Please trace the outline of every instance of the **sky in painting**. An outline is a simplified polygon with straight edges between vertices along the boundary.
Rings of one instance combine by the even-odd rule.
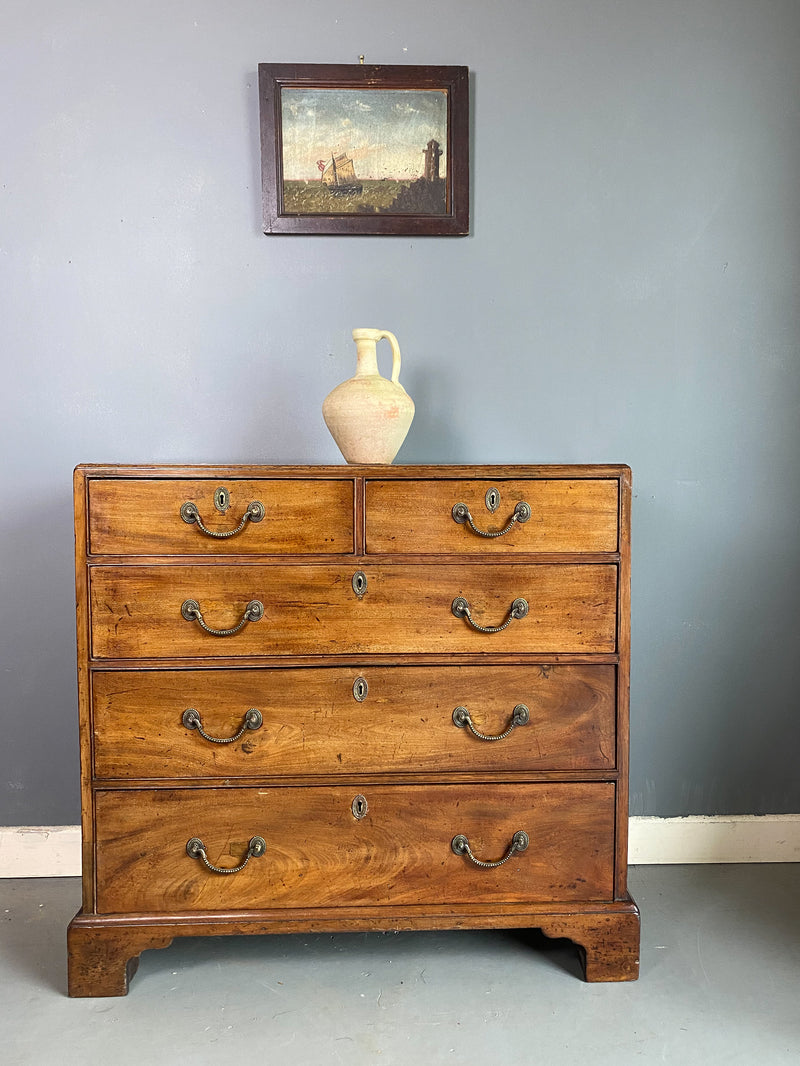
[[[414,180],[424,174],[423,150],[431,139],[437,140],[441,146],[440,173],[443,178],[446,173],[446,135],[447,93],[442,90],[284,89],[282,93],[283,180],[320,180],[319,160],[329,161],[332,154],[347,153],[353,160],[357,177],[361,179],[389,179]]]

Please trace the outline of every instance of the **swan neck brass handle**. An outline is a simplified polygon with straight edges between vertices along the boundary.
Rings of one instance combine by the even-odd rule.
[[[506,527],[498,531],[484,531],[476,526],[468,506],[462,502],[454,505],[451,512],[454,521],[459,524],[466,524],[477,535],[485,538],[492,539],[505,535],[513,529],[515,525],[527,523],[531,516],[531,509],[528,503],[521,501],[516,505]]]
[[[514,833],[511,843],[504,857],[497,861],[484,861],[476,858],[470,847],[468,839],[464,834],[455,835],[451,843],[452,850],[456,855],[465,856],[476,866],[486,869],[496,868],[503,865],[516,853],[524,852],[529,847],[529,837],[525,831],[520,830]]]
[[[507,729],[499,735],[487,735],[477,730],[474,726],[468,709],[463,706],[457,707],[453,712],[452,718],[455,725],[460,728],[466,728],[478,739],[484,741],[497,741],[502,740],[509,736],[516,726],[523,726],[528,724],[530,720],[530,713],[527,706],[520,703],[514,707],[510,723]]]
[[[246,713],[240,729],[232,736],[224,738],[213,737],[204,731],[199,712],[193,708],[187,708],[182,714],[182,724],[189,729],[196,729],[202,738],[210,742],[218,744],[230,744],[240,739],[246,731],[259,729],[263,723],[261,712],[255,708],[250,708]]]
[[[181,616],[188,621],[196,621],[205,632],[215,637],[225,637],[233,635],[238,632],[249,622],[257,622],[263,617],[264,609],[261,601],[253,600],[249,602],[239,623],[232,628],[219,630],[211,627],[204,620],[199,604],[196,600],[186,599],[181,606]]]
[[[211,863],[208,859],[205,846],[200,838],[192,838],[187,842],[186,851],[191,858],[199,858],[208,869],[216,874],[229,875],[237,873],[246,867],[251,858],[259,858],[264,855],[266,848],[265,839],[259,836],[255,836],[250,839],[244,860],[235,867],[219,867]]]
[[[497,633],[506,629],[514,619],[521,619],[527,616],[529,609],[527,601],[521,597],[514,599],[506,619],[500,626],[483,626],[473,620],[469,603],[464,597],[459,596],[454,599],[451,606],[452,613],[456,617],[465,619],[472,628],[483,633]]]
[[[225,539],[235,536],[243,530],[248,521],[255,523],[261,522],[265,515],[264,505],[259,501],[253,501],[249,503],[238,526],[228,531],[219,532],[211,530],[204,524],[196,504],[188,500],[180,507],[180,517],[186,524],[195,524],[204,535],[217,539]]]

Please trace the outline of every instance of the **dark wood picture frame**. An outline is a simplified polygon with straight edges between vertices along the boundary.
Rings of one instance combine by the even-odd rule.
[[[469,234],[469,69],[462,66],[402,66],[266,63],[258,64],[264,228],[265,234],[459,236]],[[397,144],[413,130],[442,129],[441,143],[435,136],[417,146],[402,142],[406,162],[419,150],[418,173],[408,173],[408,161],[401,181],[396,174],[355,174],[353,157],[371,158],[374,171],[378,150],[386,150],[382,158],[400,160],[400,148],[392,155],[391,129],[397,130]],[[386,141],[367,147],[347,144],[348,126],[356,139],[359,118],[354,109],[376,113],[368,118]],[[339,144],[323,143],[328,117],[340,102],[355,113],[355,121],[343,116],[337,127]],[[410,119],[393,125],[392,116],[420,111],[406,102],[423,104],[423,112],[434,116],[426,127],[422,120]],[[317,142],[301,141],[302,123],[310,115]]]

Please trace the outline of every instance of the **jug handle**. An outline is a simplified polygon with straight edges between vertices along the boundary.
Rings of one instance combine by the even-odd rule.
[[[397,339],[394,334],[388,331],[382,330],[378,339],[385,338],[389,340],[391,346],[393,357],[393,363],[391,379],[392,383],[399,383],[399,376],[401,364],[401,355],[399,345]]]

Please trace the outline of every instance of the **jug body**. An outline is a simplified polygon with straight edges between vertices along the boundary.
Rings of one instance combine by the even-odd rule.
[[[350,464],[391,464],[407,435],[414,415],[414,404],[399,381],[401,359],[399,345],[393,334],[384,330],[361,328],[352,330],[357,352],[356,374],[332,390],[323,403],[323,417],[346,462]],[[393,355],[392,378],[382,377],[377,368],[377,342],[384,338],[390,341]]]

